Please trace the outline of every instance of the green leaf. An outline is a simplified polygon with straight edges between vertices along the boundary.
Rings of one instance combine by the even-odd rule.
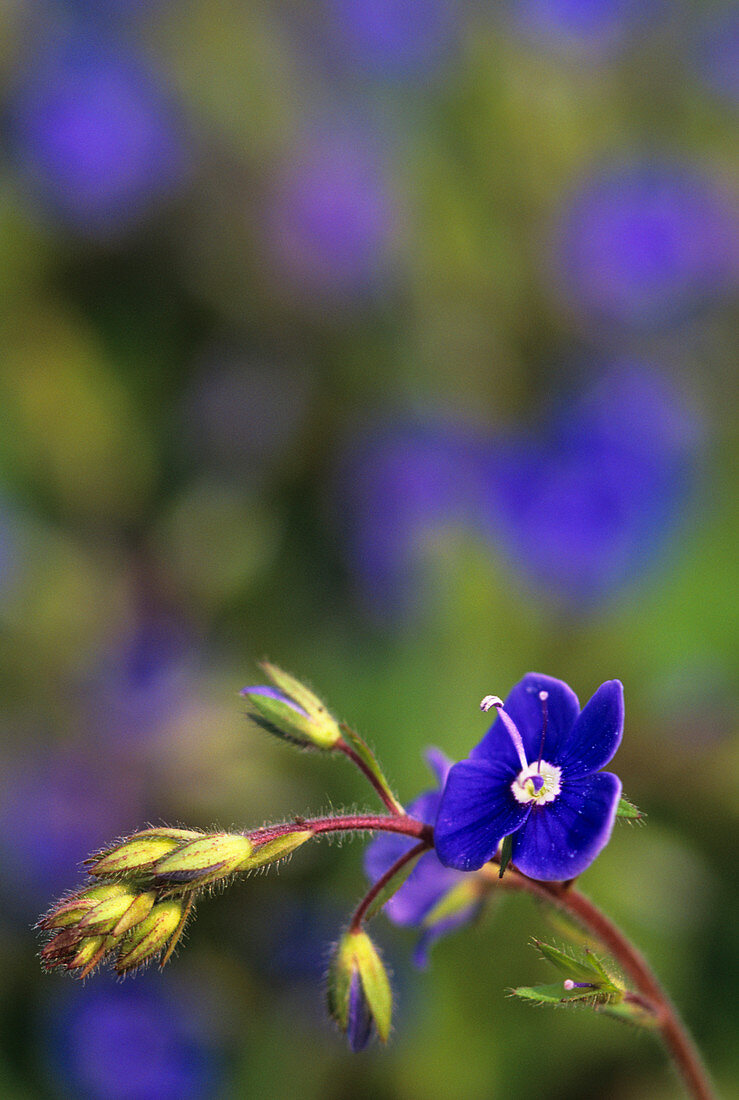
[[[531,987],[518,987],[511,990],[512,994],[522,999],[534,1002],[538,1004],[564,1004],[586,1000],[593,997],[593,989],[584,989],[564,990],[562,982]]]
[[[643,821],[646,815],[636,807],[636,805],[626,798],[621,796],[618,804],[615,817],[633,821]]]
[[[507,867],[511,859],[512,851],[512,833],[503,838],[501,849],[500,859],[499,878],[502,878]]]

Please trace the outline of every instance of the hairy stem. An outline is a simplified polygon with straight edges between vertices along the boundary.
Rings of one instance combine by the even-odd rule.
[[[390,792],[379,780],[372,770],[352,747],[342,738],[335,744],[335,749],[344,753],[356,766],[368,780],[392,815],[401,816],[404,812]]]
[[[498,868],[491,862],[476,873],[492,886],[524,892],[558,907],[594,936],[619,963],[634,985],[638,994],[645,998],[654,1012],[657,1027],[690,1096],[695,1100],[716,1100],[698,1051],[680,1017],[644,957],[617,926],[583,894],[569,884],[535,881],[510,868],[503,879],[499,878]],[[266,827],[249,834],[254,843],[261,843],[295,831],[296,827],[309,830],[315,835],[333,832],[389,831],[415,838],[420,842],[397,863],[404,863],[421,847],[433,847],[433,828],[409,816],[393,813],[389,815],[341,815],[295,821]],[[360,907],[364,913],[378,892],[400,868],[395,864],[377,883]],[[352,928],[358,919],[355,912]]]
[[[394,877],[410,862],[419,856],[431,846],[429,842],[422,840],[399,857],[373,885],[358,906],[353,916],[349,930],[355,932],[359,930],[367,912],[372,904]]]
[[[349,832],[384,831],[397,833],[421,840],[430,848],[433,844],[433,828],[407,815],[373,815],[351,814],[309,819],[297,818],[292,821],[263,827],[248,834],[250,839],[256,844],[262,844],[300,829],[308,830],[315,835],[334,832]]]
[[[528,893],[557,906],[593,935],[619,963],[634,985],[637,991],[649,1004],[655,1015],[657,1027],[690,1096],[697,1100],[714,1100],[714,1094],[700,1056],[691,1037],[676,1010],[642,954],[613,922],[584,895],[572,887],[562,883],[537,882],[513,870],[509,870],[504,879],[500,880],[496,869],[488,865],[479,872],[495,885]]]

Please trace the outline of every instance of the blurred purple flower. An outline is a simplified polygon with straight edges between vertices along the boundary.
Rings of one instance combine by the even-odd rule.
[[[83,232],[104,237],[126,229],[135,223],[155,201],[173,192],[184,178],[186,157],[176,117],[157,82],[140,61],[100,34],[78,33],[40,51],[25,70],[25,74],[11,96],[10,113],[17,157],[44,201],[67,223]]]
[[[0,850],[6,906],[32,916],[47,904],[49,899],[74,887],[76,875],[81,876],[82,861],[117,835],[133,832],[138,825],[142,814],[141,793],[135,776],[124,774],[121,768],[99,767],[97,754],[89,744],[79,749],[66,751],[47,749],[41,759],[37,754],[4,766],[0,804]]]
[[[414,961],[419,968],[426,965],[430,948],[437,938],[471,921],[479,910],[480,900],[469,888],[469,881],[463,873],[444,867],[434,851],[430,851],[421,856],[405,882],[384,907],[384,912],[395,924],[421,929],[421,936],[414,954]],[[416,842],[397,834],[384,833],[375,838],[365,851],[365,871],[370,881],[375,882]],[[441,751],[432,749],[427,752],[427,759],[440,787],[423,793],[406,808],[409,814],[427,824],[434,825],[441,800],[441,792],[452,764]],[[441,916],[435,917],[435,909],[446,900]]]
[[[268,245],[278,278],[287,279],[293,289],[302,290],[309,296],[349,299],[379,290],[386,275],[395,220],[394,205],[380,159],[363,137],[344,131],[327,137],[318,137],[301,155],[299,151],[276,184],[266,222]]]
[[[120,635],[103,655],[88,687],[95,727],[101,731],[101,736],[113,741],[151,743],[186,696],[188,661],[188,654],[192,652],[193,641],[183,626],[171,617],[159,614],[146,614]]]
[[[410,75],[426,72],[436,64],[449,47],[454,34],[456,13],[450,0],[374,0],[329,0],[329,10],[332,14],[334,31],[340,42],[346,62],[392,77]]]
[[[420,573],[424,549],[449,526],[476,523],[476,511],[482,495],[476,443],[469,431],[446,424],[400,422],[381,425],[352,440],[340,458],[340,476],[338,509],[349,566],[370,606],[381,612],[403,613],[411,610],[418,598]]]
[[[544,44],[569,51],[601,54],[619,46],[639,31],[646,22],[662,5],[660,0],[507,0],[513,20],[527,35]]]
[[[155,980],[144,975],[124,985],[103,975],[89,986],[69,985],[44,1027],[50,1069],[65,1094],[85,1100],[183,1100],[195,1100],[218,1093],[222,1074],[221,1059],[212,1036],[213,1022],[203,1009],[203,994],[182,996],[182,989],[168,989],[166,979],[158,974]]]
[[[624,361],[601,373],[536,435],[514,438],[492,450],[488,465],[489,537],[503,547],[513,566],[524,571],[554,598],[580,604],[596,604],[641,575],[662,552],[686,502],[694,480],[699,449],[699,427],[674,385],[647,364]]]
[[[710,13],[698,37],[694,54],[694,63],[700,77],[708,88],[722,98],[735,105],[739,104],[739,10],[734,6],[729,6],[723,11]]]
[[[691,167],[657,161],[621,164],[595,173],[585,180],[563,210],[557,245],[557,262],[565,288],[573,300],[595,320],[632,327],[654,327],[677,320],[727,292],[736,272],[736,224],[727,205],[712,184]]]

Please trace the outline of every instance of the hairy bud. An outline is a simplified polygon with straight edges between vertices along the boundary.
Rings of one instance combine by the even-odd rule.
[[[392,1011],[392,993],[386,970],[374,945],[366,932],[349,930],[340,940],[330,965],[328,980],[328,1004],[329,1012],[347,1038],[350,1048],[356,1052],[366,1048],[376,1031],[383,1043],[388,1040]]]

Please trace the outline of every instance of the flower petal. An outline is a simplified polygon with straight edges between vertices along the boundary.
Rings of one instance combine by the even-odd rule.
[[[566,741],[561,745],[559,757],[550,761],[560,765],[567,779],[578,779],[597,771],[612,759],[621,741],[624,721],[624,708],[623,685],[619,680],[610,680],[602,684],[583,709]]]
[[[545,691],[549,694],[546,702],[547,712],[546,735],[542,754],[544,759],[552,763],[559,749],[571,732],[580,710],[577,697],[569,686],[561,680],[541,674],[529,673],[512,689],[505,702],[505,709],[516,725],[521,735],[527,759],[531,763],[538,759],[543,725],[543,705],[538,692]],[[511,739],[499,717],[482,741],[472,750],[471,759],[505,760],[518,773],[521,765]]]
[[[444,786],[447,777],[453,762],[443,751],[435,747],[429,747],[424,754],[426,762],[435,776],[440,789]]]
[[[574,877],[586,869],[606,844],[610,836],[621,791],[621,781],[611,773],[600,772],[572,782],[565,782],[559,795],[554,802],[534,807],[523,828],[514,835],[512,846],[512,860],[518,870],[532,878],[543,881],[563,881]]]
[[[470,760],[458,763],[451,768],[442,796],[435,828],[435,843],[437,855],[443,865],[464,871],[476,870],[492,857],[504,836],[520,828],[530,811],[530,806],[518,803],[511,792],[511,783],[517,772],[501,761]]]
[[[439,938],[463,926],[475,917],[480,908],[480,901],[478,900],[455,913],[424,928],[413,952],[413,961],[415,966],[420,969],[425,969],[428,964],[431,947]]]
[[[247,697],[251,695],[259,695],[274,699],[284,703],[300,714],[307,717],[307,712],[302,707],[280,690],[274,687],[263,685],[249,686],[240,690],[239,694]]]

